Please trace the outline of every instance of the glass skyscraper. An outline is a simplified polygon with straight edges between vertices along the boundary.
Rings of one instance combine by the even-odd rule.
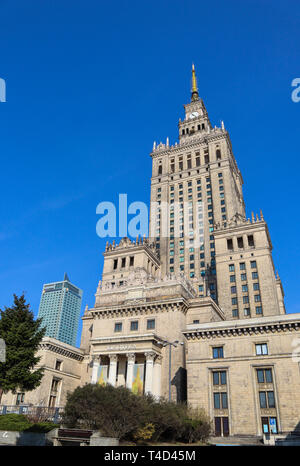
[[[72,284],[71,283],[66,273],[63,281],[46,284],[44,284],[40,303],[38,317],[43,319],[43,324],[46,328],[46,336],[52,337],[58,340],[76,347],[76,341],[80,316],[82,297],[82,290]]]

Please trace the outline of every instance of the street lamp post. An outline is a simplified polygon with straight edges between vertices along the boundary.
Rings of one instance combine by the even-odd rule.
[[[163,347],[169,346],[169,401],[171,401],[171,367],[172,359],[171,353],[172,355],[171,349],[172,351],[172,346],[177,347],[178,344],[183,345],[184,345],[184,343],[177,340],[173,342],[170,342],[166,340],[163,343]]]

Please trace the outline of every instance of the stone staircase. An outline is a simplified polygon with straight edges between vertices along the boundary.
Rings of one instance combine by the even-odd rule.
[[[209,438],[209,442],[211,445],[220,446],[262,446],[264,445],[261,437],[249,436],[237,436],[219,437],[215,437],[215,436]]]

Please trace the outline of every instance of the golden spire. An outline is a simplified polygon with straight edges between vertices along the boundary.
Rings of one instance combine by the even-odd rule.
[[[191,98],[192,96],[192,101],[198,100],[199,98],[197,83],[197,81],[194,64],[192,64],[192,88],[191,92],[192,92]]]

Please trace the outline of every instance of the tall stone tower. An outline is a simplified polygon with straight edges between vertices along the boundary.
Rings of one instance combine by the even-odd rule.
[[[179,142],[170,147],[168,138],[165,144],[154,144],[151,156],[153,161],[151,187],[150,235],[154,239],[160,255],[162,275],[182,274],[193,283],[199,297],[210,295],[224,311],[227,318],[247,317],[264,314],[263,307],[267,314],[277,314],[284,311],[282,287],[274,273],[271,255],[271,244],[265,221],[250,227],[245,215],[245,207],[242,190],[243,180],[233,153],[229,135],[222,122],[220,127],[212,127],[204,102],[199,96],[194,65],[192,75],[191,102],[184,106],[185,116],[184,120],[179,119]],[[259,278],[250,283],[243,279],[234,276],[232,262],[242,258],[242,252],[247,248],[247,258],[253,257],[256,243],[256,236],[263,269]],[[234,258],[231,247],[232,237],[236,234],[245,241],[237,240]],[[241,229],[233,234],[229,233],[228,227],[239,223]],[[266,305],[262,306],[262,296],[257,296],[265,288]],[[227,234],[230,249],[224,248],[224,239]],[[258,270],[250,270],[257,273],[252,276],[258,277]]]

